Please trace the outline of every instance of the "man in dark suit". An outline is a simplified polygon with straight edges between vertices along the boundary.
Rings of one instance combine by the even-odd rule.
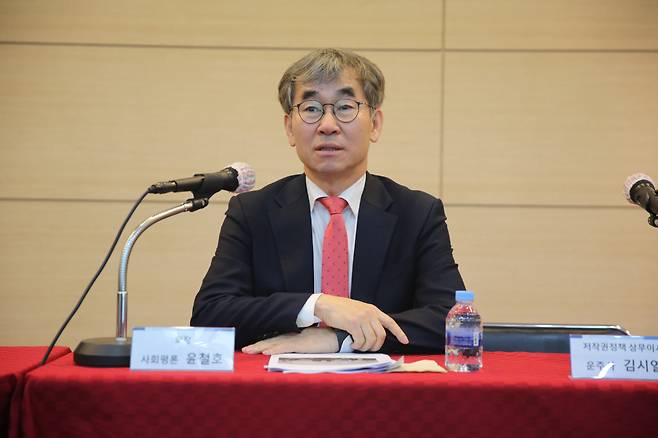
[[[465,288],[453,257],[442,202],[429,194],[411,190],[388,179],[366,172],[369,144],[378,140],[383,124],[384,78],[377,66],[365,58],[350,52],[333,49],[320,49],[312,52],[293,64],[284,74],[279,85],[279,98],[284,111],[284,126],[290,145],[295,148],[304,168],[304,174],[287,177],[254,192],[241,194],[231,199],[221,231],[217,250],[194,304],[191,324],[197,326],[236,326],[236,347],[247,353],[366,351],[399,352],[441,352],[444,344],[445,315],[454,303],[454,291]],[[332,260],[327,246],[339,254],[337,268],[327,262]],[[342,204],[335,212],[326,203],[327,198]],[[344,239],[335,246],[337,233]]]

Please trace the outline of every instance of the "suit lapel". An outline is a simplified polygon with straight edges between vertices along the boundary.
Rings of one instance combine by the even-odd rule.
[[[300,175],[290,180],[275,197],[275,202],[268,212],[279,256],[287,291],[312,292],[314,287],[313,276],[313,256],[311,223],[309,205],[304,176]]]
[[[397,216],[387,211],[393,201],[386,189],[379,179],[368,174],[359,209],[353,267],[351,294],[352,298],[371,303],[375,302],[376,294],[392,236],[397,222]]]

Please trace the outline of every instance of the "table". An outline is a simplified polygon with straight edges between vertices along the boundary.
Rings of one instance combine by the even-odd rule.
[[[263,370],[267,357],[235,353],[236,372],[164,372],[76,367],[70,354],[28,374],[22,406],[23,431],[27,437],[54,436],[227,437],[390,436],[395,437],[562,436],[587,437],[592,436],[658,436],[658,382],[573,380],[569,376],[568,354],[484,352],[484,370],[470,374],[418,374],[340,375],[326,374],[306,375],[273,373]],[[428,358],[443,363],[443,356],[407,356],[407,362]]]
[[[37,367],[46,351],[46,347],[18,347],[0,346],[0,436],[4,437],[10,435],[17,436],[18,432],[16,428],[19,421],[18,417],[20,410],[20,399],[22,394],[24,374]],[[49,358],[49,362],[70,352],[69,347],[55,347]]]

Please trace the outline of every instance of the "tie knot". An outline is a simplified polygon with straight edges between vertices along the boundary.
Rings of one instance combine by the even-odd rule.
[[[339,214],[343,212],[343,211],[347,205],[347,201],[342,198],[334,196],[319,198],[319,202],[328,210],[331,215],[335,214]]]

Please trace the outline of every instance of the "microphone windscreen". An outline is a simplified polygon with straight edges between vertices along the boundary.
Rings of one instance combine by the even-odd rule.
[[[248,164],[243,162],[237,162],[230,165],[230,167],[237,171],[239,184],[236,190],[234,190],[234,193],[241,193],[246,192],[252,190],[255,185],[256,180],[255,173],[254,169]]]
[[[630,193],[633,186],[638,182],[643,180],[649,182],[653,186],[655,191],[655,184],[653,180],[648,176],[639,172],[628,177],[625,182],[624,187],[624,194],[628,202],[632,204],[636,203],[631,199],[631,195]]]

